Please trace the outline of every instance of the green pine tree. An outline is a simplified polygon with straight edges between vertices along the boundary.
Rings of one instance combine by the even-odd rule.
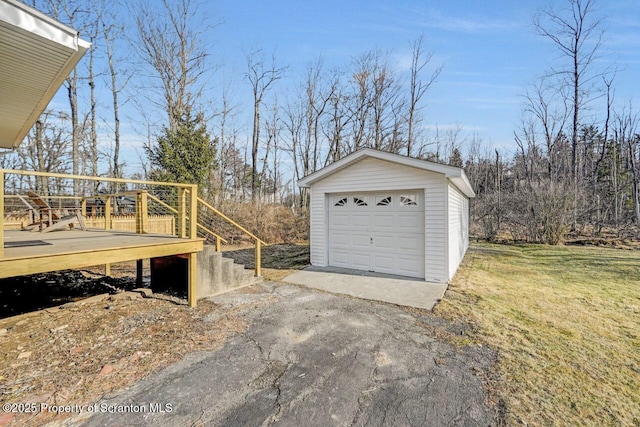
[[[178,118],[175,130],[172,131],[164,125],[162,134],[158,137],[156,146],[146,148],[147,153],[152,169],[152,176],[154,180],[193,184],[197,184],[202,189],[207,188],[212,171],[216,169],[216,152],[217,140],[212,140],[207,131],[202,113],[193,118],[188,110],[183,116]]]

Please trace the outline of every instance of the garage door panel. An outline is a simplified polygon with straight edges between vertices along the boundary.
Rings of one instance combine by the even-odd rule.
[[[407,236],[398,236],[397,241],[397,247],[398,251],[405,252],[409,251],[414,252],[418,254],[422,254],[425,252],[422,250],[424,247],[424,235],[420,234],[421,235]]]
[[[370,215],[367,213],[362,214],[360,213],[354,214],[351,215],[350,227],[351,226],[353,230],[368,230],[370,225]],[[358,208],[361,209],[363,208]]]
[[[425,233],[424,214],[424,206],[419,190],[406,192],[390,192],[375,194],[334,194],[330,200],[346,200],[346,203],[341,205],[329,204],[329,264],[334,266],[424,278],[424,237]],[[410,193],[411,199],[417,201],[417,205],[402,203],[400,196]],[[367,205],[355,203],[356,199],[365,201]]]
[[[390,254],[373,254],[373,271],[383,272],[390,273],[394,271],[394,257]]]
[[[331,234],[330,238],[334,246],[348,247],[349,243],[349,235],[345,233],[334,231],[332,231]]]
[[[350,256],[349,252],[345,252],[337,250],[334,250],[330,255],[330,264],[335,266],[342,267],[349,267],[350,263]]]
[[[343,228],[348,228],[350,224],[350,215],[346,213],[335,213],[330,216],[330,229]]]
[[[370,270],[371,262],[370,258],[371,258],[370,254],[366,253],[352,253],[352,260],[353,268],[365,270]]]
[[[357,234],[353,233],[351,236],[351,245],[357,250],[363,250],[368,251],[371,245],[370,241],[371,241],[369,234]]]
[[[395,218],[394,222],[397,226],[397,230],[403,232],[415,232],[418,230],[422,230],[424,226],[424,217],[418,215],[414,212],[415,213],[398,213]]]
[[[373,250],[390,251],[394,251],[396,248],[396,237],[393,235],[383,235],[376,232],[373,237]]]
[[[400,274],[415,277],[424,277],[424,265],[423,258],[416,256],[411,256],[399,255],[398,258],[397,269]]]
[[[373,215],[373,221],[372,221],[376,231],[393,231],[395,224],[394,214],[383,214],[377,213]]]

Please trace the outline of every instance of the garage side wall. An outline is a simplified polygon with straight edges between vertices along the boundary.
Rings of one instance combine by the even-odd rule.
[[[453,184],[449,183],[448,186],[448,246],[448,280],[452,279],[469,246],[469,199],[457,189]]]
[[[447,282],[448,276],[446,244],[447,238],[446,206],[447,196],[447,181],[443,174],[421,170],[373,158],[366,158],[311,185],[310,204],[311,225],[310,236],[312,265],[321,266],[328,266],[327,248],[328,242],[327,194],[347,192],[361,192],[421,189],[425,191],[425,281]]]

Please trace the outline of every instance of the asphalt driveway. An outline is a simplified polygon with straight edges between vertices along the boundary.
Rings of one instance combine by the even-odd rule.
[[[100,410],[90,418],[77,418],[64,424],[95,426],[261,426],[268,425],[299,426],[487,426],[496,422],[494,408],[488,406],[482,378],[494,357],[486,348],[477,346],[456,347],[435,337],[437,330],[458,333],[460,326],[451,325],[424,311],[326,293],[292,285],[277,285],[266,283],[252,288],[252,292],[235,292],[214,298],[221,307],[209,315],[213,319],[229,310],[240,310],[248,326],[245,332],[233,338],[217,351],[189,355],[182,361],[116,395],[98,402]]]

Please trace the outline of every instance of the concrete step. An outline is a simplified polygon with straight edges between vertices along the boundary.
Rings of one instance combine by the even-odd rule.
[[[230,258],[226,258],[222,257],[222,283],[226,285],[231,285],[235,282],[235,277],[234,260]]]
[[[243,284],[244,280],[244,273],[245,269],[243,264],[235,264],[234,262],[234,281],[236,285],[240,285]]]
[[[253,279],[259,279],[254,276],[254,270],[245,269],[243,272],[243,277],[242,281],[247,283],[251,281],[253,281]],[[262,280],[260,277],[260,281]]]
[[[216,252],[214,247],[205,245],[203,252],[198,255],[198,288],[197,292],[199,298],[216,295],[238,288],[262,282],[262,277],[254,277],[254,270],[245,268],[244,264],[235,264],[233,259],[229,258],[225,258],[221,252]]]

